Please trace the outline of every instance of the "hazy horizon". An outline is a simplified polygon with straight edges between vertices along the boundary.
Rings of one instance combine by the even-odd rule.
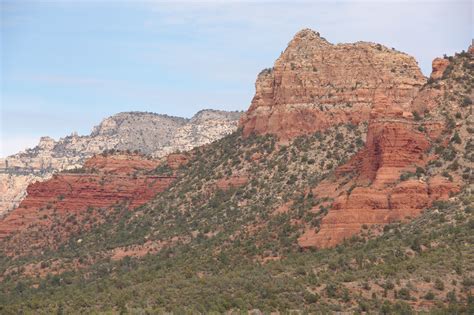
[[[1,135],[0,158],[35,145],[41,136],[50,136],[56,139],[76,131],[81,135],[87,134],[103,119],[119,112],[145,111],[184,117],[190,117],[201,109],[246,110],[254,93],[254,82],[260,70],[271,66],[297,31],[307,27],[317,31],[332,43],[363,41],[377,42],[414,56],[426,77],[431,72],[431,59],[467,49],[472,39],[472,1],[389,1],[373,2],[351,1],[319,2],[199,2],[126,1],[113,3],[90,1],[76,2],[2,1],[0,5],[1,21]]]

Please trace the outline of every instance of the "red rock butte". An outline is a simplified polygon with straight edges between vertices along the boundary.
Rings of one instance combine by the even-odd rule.
[[[323,219],[319,229],[309,229],[297,240],[301,247],[331,247],[359,232],[364,225],[381,225],[417,216],[435,200],[448,198],[450,194],[458,192],[461,186],[459,180],[450,181],[440,176],[427,177],[420,180],[400,181],[400,174],[426,165],[427,161],[436,157],[427,153],[432,144],[444,131],[444,121],[434,119],[422,125],[413,119],[413,111],[422,112],[436,108],[441,91],[436,89],[421,89],[427,81],[413,57],[375,43],[359,42],[351,44],[332,44],[312,30],[304,29],[296,34],[271,69],[265,69],[259,74],[256,83],[256,92],[248,111],[240,120],[244,138],[254,134],[274,134],[282,141],[287,141],[295,137],[324,130],[338,124],[368,122],[367,145],[347,163],[336,170],[336,179],[326,180],[312,190],[318,198],[329,197],[334,200],[331,210]],[[433,62],[432,80],[440,79],[449,64],[448,60],[436,58]]]
[[[273,68],[264,70],[259,74],[255,85],[256,92],[248,112],[242,116],[240,122],[245,138],[252,133],[260,134],[271,133],[283,140],[325,129],[336,124],[351,122],[355,124],[368,120],[375,98],[382,96],[388,98],[393,106],[406,107],[426,81],[414,58],[408,55],[375,43],[361,42],[349,44],[331,44],[316,32],[305,28],[296,34],[286,49],[276,61]]]

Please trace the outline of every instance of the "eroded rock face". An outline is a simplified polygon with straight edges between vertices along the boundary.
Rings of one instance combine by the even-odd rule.
[[[417,216],[435,200],[448,198],[450,194],[460,190],[459,178],[449,179],[438,176],[402,181],[400,176],[405,172],[414,172],[417,167],[424,167],[429,160],[435,158],[427,152],[445,131],[445,121],[436,115],[431,119],[420,122],[420,115],[437,107],[443,95],[443,89],[431,88],[420,90],[426,81],[412,57],[376,44],[359,42],[352,44],[331,44],[314,31],[304,30],[297,34],[276,62],[274,68],[262,71],[257,79],[255,96],[248,111],[240,120],[244,136],[254,133],[260,134],[271,133],[283,140],[325,129],[335,124],[351,122],[357,124],[365,121],[369,123],[366,144],[350,161],[337,169],[335,178],[324,181],[312,191],[320,198],[326,197],[334,199],[328,214],[323,218],[319,230],[310,229],[298,239],[300,247],[330,247],[359,232],[364,225],[381,225]],[[441,79],[450,61],[437,58],[433,63],[433,79]]]
[[[241,113],[212,110],[202,110],[190,119],[150,113],[137,112],[121,113],[107,118],[94,128],[89,136],[80,136],[73,134],[57,141],[49,137],[42,137],[38,146],[0,160],[0,216],[18,205],[26,194],[26,188],[29,183],[49,179],[54,172],[81,167],[86,159],[105,150],[124,150],[137,151],[157,157],[162,157],[176,151],[186,151],[198,146],[210,143],[236,130]]]
[[[426,162],[426,158],[425,154],[431,145],[429,140],[424,133],[417,130],[417,124],[407,120],[399,119],[380,119],[370,123],[369,126],[365,148],[357,153],[348,163],[337,169],[337,174],[342,174],[348,172],[357,172],[358,180],[366,182],[376,186],[382,186],[395,180],[399,179],[401,171],[410,165],[413,169],[416,165],[423,166]]]
[[[85,162],[83,167],[86,172],[90,172],[102,174],[111,174],[128,176],[131,175],[135,175],[137,172],[150,171],[156,168],[160,163],[158,160],[144,157],[137,154],[116,154],[110,155],[103,154],[99,155],[96,155]]]
[[[462,111],[461,118],[469,114],[458,105],[466,101],[446,102],[446,94],[451,93],[454,85],[447,77],[455,78],[454,82],[461,82],[470,76],[450,64],[452,59],[434,59],[431,80],[427,84],[414,59],[407,55],[375,44],[363,43],[333,45],[311,30],[304,30],[298,33],[275,63],[273,68],[262,71],[257,79],[255,96],[248,111],[240,120],[244,135],[272,133],[283,140],[325,129],[335,124],[368,122],[368,132],[365,146],[348,162],[337,169],[335,179],[327,179],[313,189],[313,193],[320,198],[329,198],[333,200],[329,213],[323,218],[319,230],[308,229],[299,240],[300,247],[330,247],[359,232],[364,225],[382,225],[415,217],[435,200],[447,198],[461,189],[462,181],[459,176],[453,175],[451,179],[435,174],[425,174],[415,179],[402,180],[402,174],[424,168],[428,162],[439,158],[430,150],[435,143],[449,144],[452,130],[447,130],[446,118],[451,112]],[[461,122],[455,125],[461,135],[465,135]],[[458,95],[465,94],[460,83]]]
[[[433,79],[440,79],[443,75],[444,71],[445,71],[449,64],[449,60],[444,58],[435,58],[432,63],[432,72],[430,76]]]
[[[2,244],[7,248],[7,252],[14,252],[30,248],[57,245],[78,229],[87,229],[94,221],[77,223],[85,218],[90,219],[97,215],[98,208],[108,212],[112,206],[119,205],[132,209],[144,204],[150,200],[158,193],[164,190],[175,180],[175,176],[163,176],[155,175],[152,171],[162,162],[137,155],[125,155],[121,154],[109,156],[98,155],[86,161],[83,169],[77,173],[60,173],[43,182],[36,182],[29,185],[27,197],[20,203],[19,207],[7,214],[0,222],[0,241],[9,235],[12,238]],[[50,229],[55,230],[62,240],[52,240]]]
[[[231,188],[237,188],[246,185],[248,181],[248,177],[243,175],[235,175],[230,177],[226,178],[219,179],[216,183],[217,188],[221,190],[227,190]]]
[[[404,107],[411,101],[426,80],[422,74],[414,58],[403,53],[390,49],[378,44],[359,42],[351,44],[331,44],[314,31],[306,29],[297,33],[286,49],[277,60],[273,68],[262,71],[256,80],[256,92],[248,112],[242,117],[240,122],[245,137],[253,133],[262,134],[269,133],[278,135],[283,140],[325,129],[336,124],[351,122],[357,124],[363,121],[368,121],[374,100],[378,97],[383,96],[388,98],[392,106]]]
[[[382,187],[370,186],[366,187],[360,186],[353,189],[350,194],[343,193],[336,198],[329,213],[323,219],[319,230],[309,229],[298,240],[298,244],[304,248],[310,247],[323,248],[332,247],[360,232],[363,226],[377,225],[382,226],[386,224],[415,218],[425,209],[431,206],[432,202],[436,200],[447,200],[451,193],[460,192],[461,184],[457,177],[453,182],[439,175],[427,181],[412,179],[398,183],[392,182],[393,186],[386,186]]]
[[[175,154],[170,154],[166,157],[167,161],[167,163],[171,169],[176,170],[180,168],[182,166],[187,164],[189,160],[189,156],[185,154],[177,153],[173,153]]]
[[[402,180],[401,175],[405,172],[415,172],[417,167],[425,167],[427,162],[433,157],[429,150],[434,142],[444,129],[444,122],[434,119],[428,122],[416,122],[411,115],[396,106],[391,107],[385,98],[378,98],[371,115],[365,147],[348,162],[336,169],[336,179],[325,181],[313,190],[316,196],[334,198],[330,212],[322,219],[319,231],[310,228],[297,241],[302,248],[311,247],[325,248],[334,246],[360,232],[363,226],[377,225],[381,226],[393,222],[406,220],[417,216],[435,200],[449,198],[450,194],[459,192],[461,188],[461,180],[455,176],[452,181],[440,176],[426,177],[415,179]]]

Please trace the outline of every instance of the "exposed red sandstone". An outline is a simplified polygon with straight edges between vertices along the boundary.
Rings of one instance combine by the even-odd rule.
[[[460,191],[460,182],[457,177],[453,182],[439,176],[423,180],[413,179],[405,181],[400,181],[400,175],[407,171],[415,171],[417,166],[424,166],[431,157],[426,153],[431,146],[432,136],[438,136],[443,130],[443,123],[435,121],[430,123],[433,130],[425,133],[418,130],[419,123],[407,118],[400,109],[383,111],[387,104],[382,99],[380,104],[376,105],[371,115],[365,147],[360,151],[347,163],[336,169],[336,180],[326,180],[313,190],[317,196],[334,198],[331,210],[321,221],[320,230],[309,229],[297,240],[301,247],[315,247],[322,248],[335,246],[344,240],[360,232],[363,225],[384,225],[392,222],[401,221],[418,216],[422,210],[430,206],[434,200],[448,198],[450,194]],[[350,176],[349,182],[343,180],[346,176]]]
[[[179,153],[172,153],[174,154],[169,154],[167,157],[167,163],[171,169],[175,170],[181,167],[182,166],[187,164],[189,160],[189,156],[185,154]]]
[[[154,169],[158,166],[159,162],[156,160],[144,158],[137,154],[136,155],[126,154],[117,154],[112,156],[101,155],[97,155],[87,160],[84,164],[84,168],[90,171],[94,171],[95,170],[102,173],[121,174],[127,175],[133,173],[137,171],[149,171]]]
[[[46,181],[30,184],[27,190],[28,194],[18,207],[0,221],[0,240],[12,234],[9,244],[3,244],[11,249],[13,244],[23,247],[36,245],[41,246],[52,241],[40,238],[28,241],[28,244],[22,243],[29,233],[49,229],[54,223],[51,219],[62,221],[73,215],[79,218],[92,215],[87,213],[89,208],[102,209],[107,209],[117,204],[122,204],[131,209],[141,206],[150,200],[159,192],[163,191],[175,180],[175,176],[166,176],[146,175],[159,165],[159,161],[146,159],[138,155],[103,156],[99,155],[88,160],[85,164],[83,173],[61,173]],[[65,225],[59,227],[64,241],[73,229]],[[88,226],[81,226],[82,230]]]
[[[335,45],[331,44],[314,31],[306,29],[297,33],[286,49],[277,60],[273,68],[262,71],[256,80],[256,92],[249,110],[241,119],[240,123],[243,128],[243,135],[271,133],[277,135],[283,140],[325,129],[336,124],[351,122],[355,124],[368,120],[374,99],[383,95],[389,99],[391,105],[402,107],[410,102],[425,80],[415,61],[412,57],[377,44],[361,42]]]
[[[440,140],[445,130],[444,117],[434,115],[428,120],[418,121],[413,118],[438,109],[446,91],[446,84],[441,80],[432,86],[426,86],[420,90],[424,81],[413,59],[397,52],[389,51],[382,47],[363,43],[348,45],[332,45],[311,31],[305,30],[297,34],[286,50],[277,61],[274,68],[262,72],[257,79],[255,96],[248,113],[240,119],[245,137],[253,132],[277,134],[281,139],[289,139],[295,136],[320,130],[337,123],[369,121],[366,145],[350,161],[336,170],[336,178],[323,181],[312,191],[317,197],[331,197],[330,211],[322,220],[319,230],[309,228],[298,240],[300,247],[331,247],[360,232],[363,225],[381,225],[416,217],[435,200],[447,198],[461,189],[461,181],[456,175],[452,181],[440,176],[423,176],[419,179],[401,181],[400,176],[403,172],[414,171],[436,157],[427,153],[433,142]],[[442,79],[450,60],[438,58],[433,61],[432,79]],[[391,64],[410,69],[407,71],[397,71]],[[364,55],[363,61],[356,58],[359,53]],[[311,67],[319,73],[311,72]],[[381,53],[385,58],[379,59]],[[311,210],[317,212],[319,207]],[[364,82],[360,85],[353,82]]]
[[[223,190],[227,190],[231,188],[237,188],[243,186],[247,184],[248,180],[247,176],[231,176],[231,177],[219,179],[216,183],[217,188]]]
[[[298,239],[298,243],[302,248],[311,247],[324,248],[334,246],[360,232],[363,225],[383,225],[394,222],[403,221],[417,216],[434,201],[439,199],[446,200],[451,193],[456,193],[461,189],[459,180],[452,181],[439,177],[435,177],[426,182],[414,179],[399,183],[392,187],[379,188],[371,187],[357,187],[348,195],[344,194],[337,198],[328,214],[322,219],[320,230],[309,229]]]
[[[445,94],[452,85],[443,74],[450,63],[449,59],[436,59],[433,63],[433,71],[432,78],[438,80],[423,87],[410,102],[402,104],[382,95],[375,95],[370,117],[366,144],[351,160],[337,169],[335,179],[328,179],[319,184],[312,192],[319,197],[330,197],[333,201],[327,215],[322,219],[319,229],[307,229],[297,242],[302,247],[315,247],[322,248],[334,246],[360,232],[363,225],[381,225],[416,217],[436,200],[445,200],[462,189],[462,179],[453,172],[451,180],[439,175],[426,174],[415,179],[401,180],[400,175],[406,172],[414,172],[417,167],[425,168],[427,162],[438,158],[430,149],[435,142],[445,146],[449,143],[451,130],[447,130],[443,114],[448,104],[460,111],[459,102],[446,103]],[[430,119],[414,119],[416,113],[421,116],[428,112]],[[454,128],[458,129],[464,124],[458,123]],[[463,73],[456,69],[458,77]]]
[[[263,153],[258,152],[254,152],[256,153],[252,154],[251,159],[253,161],[257,161],[261,159],[263,155],[261,154]]]
[[[435,58],[432,63],[432,72],[430,77],[433,79],[440,79],[443,75],[444,71],[445,71],[449,64],[449,60],[444,58]]]
[[[430,143],[425,134],[416,130],[417,124],[410,121],[391,119],[382,119],[370,122],[365,147],[354,156],[348,163],[337,169],[336,173],[340,175],[347,172],[357,171],[358,180],[362,180],[378,187],[396,180],[400,177],[400,172],[406,168],[425,164],[426,157],[424,153],[430,147]]]

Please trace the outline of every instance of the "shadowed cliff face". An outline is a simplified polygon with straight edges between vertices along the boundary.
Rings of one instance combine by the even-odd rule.
[[[248,111],[240,120],[244,136],[254,133],[258,134],[273,133],[283,140],[325,129],[335,124],[352,123],[357,124],[364,121],[368,121],[375,99],[381,96],[388,98],[393,106],[404,107],[413,99],[419,89],[426,81],[413,57],[378,44],[362,42],[333,45],[312,30],[305,29],[297,33],[286,49],[277,60],[273,68],[262,71],[257,78],[255,95]]]

